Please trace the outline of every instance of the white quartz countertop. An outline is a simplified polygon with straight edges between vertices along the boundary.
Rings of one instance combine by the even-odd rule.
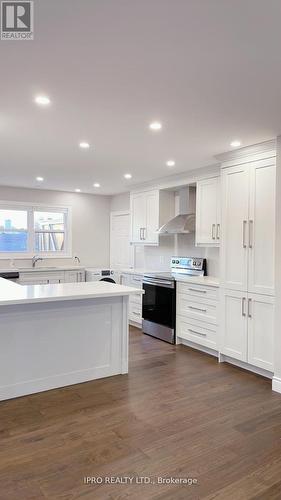
[[[32,285],[22,286],[16,283],[0,278],[0,305],[30,304],[34,303],[85,299],[109,297],[120,296],[127,296],[133,294],[141,294],[144,292],[139,289],[102,281],[94,282],[68,283],[41,285]]]
[[[200,285],[210,286],[219,287],[220,283],[219,284],[219,279],[214,277],[208,276],[198,277],[200,276],[194,276],[178,275],[180,276],[176,276],[176,281],[179,282],[183,282],[195,284]]]
[[[17,272],[21,273],[36,272],[57,272],[77,270],[78,271],[84,270],[86,268],[83,266],[78,266],[76,265],[70,266],[64,265],[66,266],[56,266],[52,267],[48,266],[43,267],[39,266],[33,268],[31,267],[13,267],[2,269],[0,269],[0,273]]]
[[[196,276],[190,276],[178,273],[174,273],[174,276],[177,282],[184,282],[196,284],[201,285],[219,287],[220,283],[219,282],[219,278],[214,277],[210,276],[202,276],[204,277]],[[125,274],[142,275],[160,272],[170,272],[170,270],[162,271],[151,270],[145,269],[140,269],[136,268],[134,269],[123,269],[121,274]]]

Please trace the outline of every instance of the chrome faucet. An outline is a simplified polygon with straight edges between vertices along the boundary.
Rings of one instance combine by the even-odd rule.
[[[34,269],[36,264],[38,261],[42,261],[44,260],[37,255],[35,255],[32,259],[32,266]]]
[[[80,264],[81,262],[79,257],[77,256],[75,256],[74,259],[74,261]]]

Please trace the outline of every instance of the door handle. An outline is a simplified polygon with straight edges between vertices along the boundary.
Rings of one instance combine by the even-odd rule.
[[[253,224],[254,224],[253,220],[249,220],[249,248],[252,249],[253,247]]]
[[[212,239],[215,240],[216,238],[215,234],[216,224],[212,224],[212,230],[211,235],[212,233]]]
[[[246,317],[246,312],[245,308],[246,302],[246,297],[243,297],[242,300],[242,316],[245,317]]]
[[[219,241],[220,237],[220,224],[217,224],[216,235],[216,237]]]
[[[245,236],[246,232],[247,220],[243,220],[243,243],[242,241],[243,245],[243,248],[247,248]]]
[[[251,318],[252,318],[252,306],[251,308],[252,303],[252,299],[250,297],[248,300],[248,317]]]

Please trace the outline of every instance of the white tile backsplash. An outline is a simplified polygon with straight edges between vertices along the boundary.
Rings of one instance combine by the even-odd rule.
[[[215,277],[219,277],[219,248],[203,248],[195,246],[195,233],[191,234],[167,235],[160,236],[160,242],[159,246],[136,246],[135,251],[135,267],[138,268],[152,270],[168,270],[170,266],[170,260],[173,255],[182,256],[207,257],[208,275]]]

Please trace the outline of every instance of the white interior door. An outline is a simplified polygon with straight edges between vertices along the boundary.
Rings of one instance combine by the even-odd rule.
[[[129,268],[133,266],[133,247],[130,243],[130,212],[112,212],[110,220],[111,221],[110,228],[110,267],[113,269],[124,269]]]
[[[247,293],[229,290],[222,290],[222,311],[221,334],[221,352],[226,355],[235,359],[247,362]]]
[[[274,297],[252,294],[248,294],[248,362],[253,365],[273,372],[274,352]]]
[[[222,177],[222,228],[221,237],[222,271],[222,283],[225,288],[242,291],[247,289],[248,246],[248,226],[249,204],[249,168],[247,164],[228,168],[223,170]]]
[[[249,292],[264,294],[274,295],[275,251],[275,198],[276,170],[275,159],[259,161],[250,168],[250,202],[249,225],[249,265],[248,288]]]

